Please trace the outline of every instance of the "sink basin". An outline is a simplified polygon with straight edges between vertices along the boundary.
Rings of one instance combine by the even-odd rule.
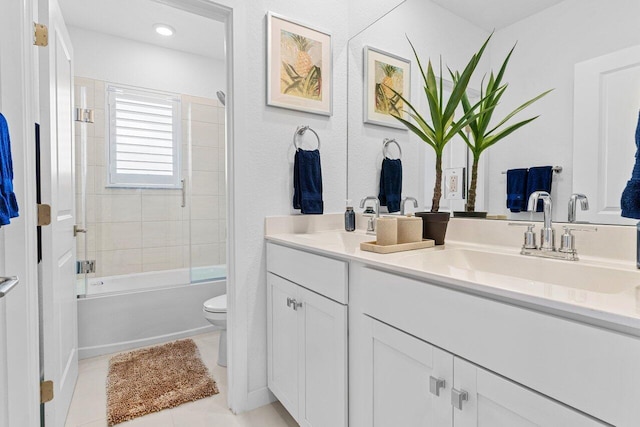
[[[359,248],[360,243],[375,240],[375,236],[368,235],[363,232],[329,231],[331,232],[320,232],[309,234],[300,234],[296,235],[296,238],[310,244],[312,244],[316,247],[324,247],[330,249],[339,249],[347,252],[352,253]]]
[[[582,291],[604,294],[617,294],[640,287],[640,272],[621,270],[584,264],[579,262],[558,261],[467,249],[446,249],[441,251],[407,256],[400,261],[403,266],[449,276],[459,279],[504,288],[549,296],[549,294],[564,291],[559,287]]]

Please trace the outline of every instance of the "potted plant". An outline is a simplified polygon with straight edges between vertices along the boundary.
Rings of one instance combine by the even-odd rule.
[[[536,119],[538,116],[504,127],[511,118],[530,105],[550,92],[550,89],[524,103],[508,114],[494,126],[490,127],[494,111],[505,92],[507,84],[502,85],[502,81],[507,65],[515,48],[515,44],[504,61],[497,75],[491,72],[485,88],[484,83],[484,78],[481,84],[481,99],[479,105],[472,106],[466,93],[462,95],[461,102],[465,114],[477,112],[469,122],[467,129],[460,129],[458,132],[467,145],[473,157],[473,161],[471,173],[471,182],[469,188],[465,212],[454,212],[454,216],[486,217],[486,212],[475,212],[475,205],[477,186],[478,165],[481,154],[488,148],[525,125]],[[462,79],[462,74],[450,72],[454,82]]]
[[[460,119],[455,120],[454,115],[465,94],[470,80],[491,37],[490,35],[478,52],[472,56],[462,73],[456,73],[457,78],[453,82],[448,99],[445,100],[445,81],[442,75],[442,61],[440,61],[440,76],[436,77],[430,59],[425,72],[413,44],[409,41],[421,73],[425,92],[429,107],[430,124],[425,118],[410,102],[399,93],[393,90],[403,101],[408,108],[405,112],[417,123],[415,124],[399,115],[392,115],[433,149],[436,155],[435,170],[435,183],[432,201],[431,212],[417,213],[423,220],[423,237],[435,240],[436,245],[443,244],[449,217],[449,212],[439,212],[439,206],[442,193],[442,157],[444,149],[447,143],[475,119],[477,115],[474,109],[479,106],[480,102],[466,110]]]

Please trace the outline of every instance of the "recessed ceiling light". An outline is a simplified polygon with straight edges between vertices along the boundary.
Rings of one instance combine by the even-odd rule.
[[[175,29],[172,27],[166,24],[154,24],[153,27],[156,32],[161,35],[167,37],[171,36],[175,33]]]

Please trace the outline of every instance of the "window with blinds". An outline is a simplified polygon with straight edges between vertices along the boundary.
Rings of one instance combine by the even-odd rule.
[[[107,90],[108,97],[109,143],[109,170],[108,187],[181,188],[180,164],[180,100],[176,95],[108,85]]]

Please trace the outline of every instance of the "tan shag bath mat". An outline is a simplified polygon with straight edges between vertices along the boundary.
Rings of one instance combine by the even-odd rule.
[[[218,388],[201,359],[195,342],[191,338],[162,345],[129,352],[110,358],[107,382],[107,411],[108,425],[112,426],[119,423],[154,412],[213,395],[218,393]]]

